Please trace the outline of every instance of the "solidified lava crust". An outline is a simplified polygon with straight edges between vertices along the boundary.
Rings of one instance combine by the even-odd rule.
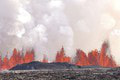
[[[33,70],[19,71],[12,71],[4,72],[0,73],[0,80],[120,80],[120,73],[119,69],[102,68],[94,69],[96,68],[88,68],[86,69],[73,69],[75,70],[71,69],[55,70],[35,70],[31,71]]]

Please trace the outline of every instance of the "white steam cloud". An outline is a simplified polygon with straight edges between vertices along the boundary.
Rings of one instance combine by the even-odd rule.
[[[101,45],[105,39],[108,39],[110,42],[112,55],[114,56],[116,61],[119,63],[120,43],[120,20],[119,22],[120,14],[119,16],[120,10],[120,1],[118,0],[0,0],[0,49],[1,53],[6,53],[7,51],[11,52],[13,48],[17,48],[21,50],[23,48],[27,49],[28,48],[34,48],[36,53],[36,59],[38,60],[42,59],[44,53],[45,54],[51,58],[48,60],[54,60],[55,55],[57,50],[58,50],[63,46],[65,47],[66,53],[67,55],[72,56],[75,54],[75,49],[79,48],[84,50],[86,53],[94,49],[100,49]]]

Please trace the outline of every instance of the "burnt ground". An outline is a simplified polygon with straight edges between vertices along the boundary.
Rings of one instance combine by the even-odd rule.
[[[18,71],[20,70],[10,71],[4,71],[0,73],[0,80],[120,80],[120,69],[118,68],[111,69],[109,68],[84,68],[80,69],[65,69],[57,70],[59,69],[55,70],[47,70],[49,69],[45,70],[47,69],[37,70],[24,70],[20,71],[22,70]]]

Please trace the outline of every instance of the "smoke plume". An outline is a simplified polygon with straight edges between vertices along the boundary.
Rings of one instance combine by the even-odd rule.
[[[43,54],[45,54],[49,57],[51,57],[50,59],[51,61],[55,57],[56,51],[60,49],[63,45],[65,47],[66,53],[67,55],[72,56],[75,54],[75,49],[79,48],[83,50],[87,53],[94,49],[100,49],[100,48],[105,39],[109,40],[111,48],[111,53],[115,58],[115,59],[119,64],[119,56],[118,56],[120,52],[119,47],[120,49],[120,32],[119,21],[120,15],[119,17],[120,9],[120,1],[118,0],[66,0],[0,0],[0,50],[3,55],[7,53],[8,51],[10,54],[14,47],[15,48],[22,50],[23,49],[35,48],[34,49],[36,53],[36,59],[39,60],[43,58]]]

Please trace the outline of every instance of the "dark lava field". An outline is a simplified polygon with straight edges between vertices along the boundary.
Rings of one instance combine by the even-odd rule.
[[[79,69],[63,69],[57,70],[59,69],[55,70],[44,69],[38,70],[22,70],[6,71],[2,71],[0,74],[0,80],[120,80],[120,68],[83,68]]]

